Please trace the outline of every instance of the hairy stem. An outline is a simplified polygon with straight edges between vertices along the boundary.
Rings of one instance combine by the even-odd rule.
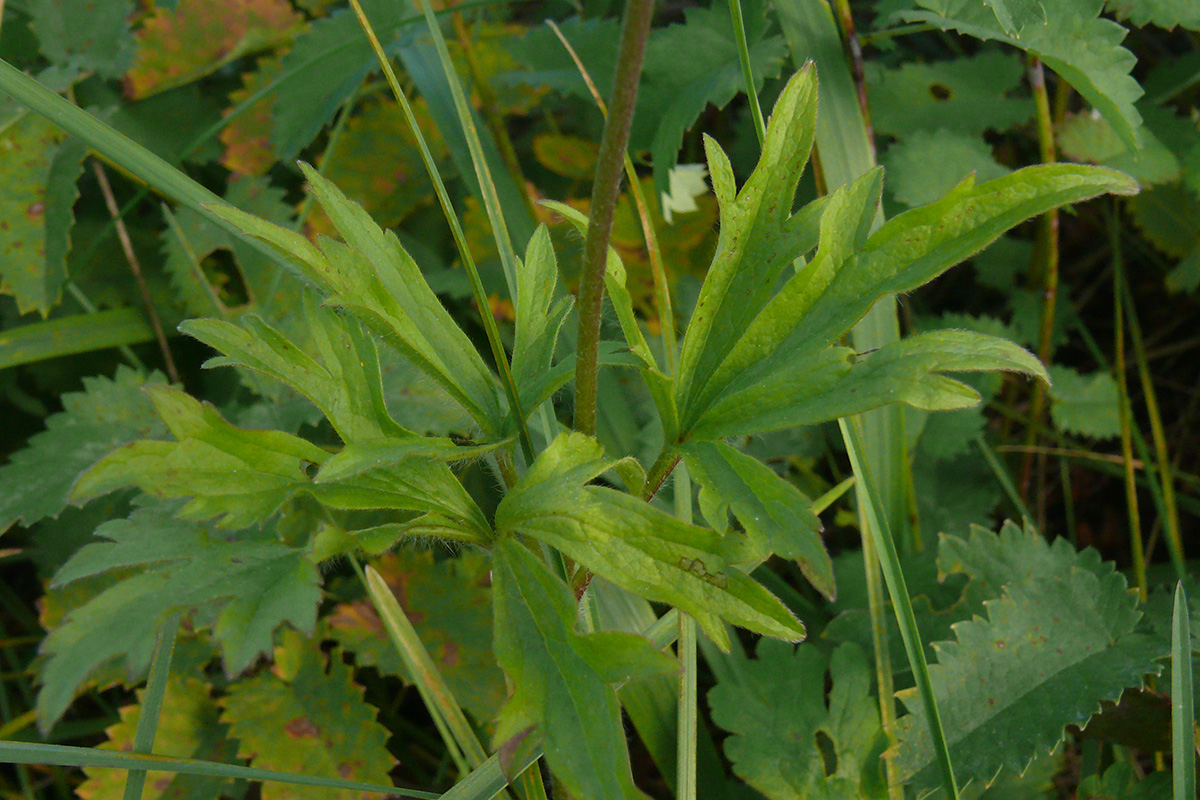
[[[766,131],[764,119],[760,103],[756,92],[744,23],[741,0],[730,0],[730,9],[743,79],[758,142],[761,147],[765,140]]]
[[[1057,209],[1052,209],[1039,218],[1034,260],[1030,270],[1030,285],[1039,287],[1042,293],[1042,305],[1037,355],[1044,364],[1050,362],[1058,286],[1059,248],[1059,219]],[[1028,73],[1036,108],[1037,134],[1041,162],[1048,165],[1056,161],[1053,125],[1043,65],[1038,57],[1030,57]],[[1030,424],[1026,432],[1026,445],[1031,446],[1036,444],[1046,406],[1046,385],[1039,381],[1034,384],[1030,416]],[[1021,495],[1027,499],[1033,474],[1034,456],[1028,452],[1022,463]]]
[[[609,114],[599,152],[597,169],[590,206],[590,223],[585,243],[584,262],[578,298],[579,320],[576,369],[575,429],[588,435],[595,434],[598,386],[598,356],[604,277],[608,245],[637,94],[640,76],[653,9],[653,0],[630,0],[626,8],[616,69],[614,89],[609,105]]]

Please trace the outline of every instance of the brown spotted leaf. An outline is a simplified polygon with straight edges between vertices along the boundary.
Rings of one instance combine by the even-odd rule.
[[[0,183],[5,189],[0,195],[0,292],[14,296],[21,313],[37,310],[44,315],[57,303],[67,277],[66,264],[70,229],[74,219],[72,207],[78,195],[75,183],[82,170],[84,148],[77,140],[69,139],[55,126],[38,115],[26,112],[0,132]]]
[[[227,736],[228,728],[218,720],[219,711],[208,684],[195,678],[172,674],[167,683],[165,697],[159,717],[154,751],[156,755],[190,758],[229,763],[236,760],[237,744]],[[142,800],[185,798],[189,800],[215,800],[222,796],[239,796],[230,782],[222,778],[183,775],[176,773],[148,772]],[[121,800],[128,773],[123,770],[84,768],[88,777],[75,791],[84,800]],[[120,721],[106,730],[108,740],[100,745],[101,749],[131,751],[142,710],[140,703],[120,708]]]
[[[375,721],[376,710],[363,700],[363,688],[353,681],[351,668],[344,664],[339,650],[324,656],[315,640],[302,640],[305,646],[290,654],[296,658],[281,660],[276,672],[284,673],[286,680],[267,670],[232,685],[224,702],[223,720],[240,743],[238,756],[249,759],[252,767],[370,783],[390,785],[389,771],[396,762],[387,749],[388,730]],[[262,800],[293,800],[312,797],[316,800],[368,800],[367,793],[264,782],[262,789]]]
[[[134,65],[126,75],[126,91],[133,98],[138,99],[196,80],[245,55],[273,48],[290,41],[303,28],[303,19],[286,0],[181,0],[172,12],[157,6],[137,34],[138,45]]]
[[[505,685],[491,648],[492,614],[489,560],[479,552],[465,551],[457,557],[435,561],[432,551],[407,548],[380,558],[374,565],[387,582],[458,701],[479,721],[490,721],[505,699]],[[355,654],[357,663],[412,680],[369,601],[365,600],[339,604],[328,619],[329,635]]]
[[[264,175],[277,161],[271,141],[272,113],[277,95],[272,91],[260,99],[226,126],[220,133],[220,139],[225,149],[220,162],[234,173],[257,176]],[[243,75],[242,87],[228,94],[231,105],[230,112],[273,81],[280,72],[282,57],[275,55],[262,58],[258,61],[256,69]]]

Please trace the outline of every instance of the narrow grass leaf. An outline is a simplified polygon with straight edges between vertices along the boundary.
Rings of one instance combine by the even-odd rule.
[[[1181,581],[1177,586],[1175,594],[1172,627],[1172,674],[1171,687],[1172,709],[1172,745],[1173,797],[1177,800],[1190,800],[1196,796],[1196,769],[1195,722],[1192,671],[1192,639],[1190,629],[1190,613],[1186,594]]]
[[[77,314],[8,328],[0,332],[0,369],[38,362],[58,357],[153,341],[154,333],[143,312],[130,307],[121,307],[88,314]]]

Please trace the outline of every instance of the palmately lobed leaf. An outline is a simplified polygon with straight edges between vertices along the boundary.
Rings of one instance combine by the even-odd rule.
[[[986,604],[987,616],[954,625],[956,641],[934,644],[939,662],[929,668],[952,760],[961,786],[975,779],[989,784],[1004,767],[1021,773],[1036,754],[1050,752],[1062,739],[1066,725],[1084,726],[1105,699],[1115,701],[1126,688],[1140,686],[1145,676],[1161,671],[1157,660],[1167,653],[1162,639],[1134,632],[1141,613],[1124,577],[1099,562],[1094,553],[1075,554],[1068,546],[1049,544],[1035,532],[1024,532],[1011,525],[998,537],[976,528],[970,541],[949,549],[961,551],[956,560],[988,564],[997,555],[1009,560],[1016,551],[1026,550],[1033,565],[1054,562],[1056,567],[1034,580],[1004,581],[1004,596]],[[898,722],[897,745],[891,754],[900,776],[918,788],[935,786],[940,778],[924,709],[913,689],[898,693],[910,712]]]

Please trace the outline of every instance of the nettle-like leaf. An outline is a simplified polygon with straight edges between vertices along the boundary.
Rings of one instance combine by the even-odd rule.
[[[1076,796],[1079,800],[1167,800],[1172,797],[1172,775],[1166,771],[1156,772],[1140,777],[1132,764],[1121,762],[1112,765],[1101,775],[1097,773],[1083,778],[1079,784]]]
[[[1068,2],[1040,4],[1045,19],[1024,25],[1019,31],[1005,31],[987,5],[969,0],[916,0],[921,10],[900,12],[905,20],[930,24],[943,30],[952,30],[981,39],[1003,42],[1035,55],[1061,76],[1104,115],[1130,147],[1136,147],[1141,117],[1134,105],[1143,90],[1130,73],[1136,61],[1135,55],[1119,45],[1127,33],[1118,23],[1099,17],[1105,0],[1079,0]]]
[[[68,66],[79,71],[94,72],[106,78],[118,78],[130,64],[133,54],[133,38],[128,24],[133,12],[133,3],[128,0],[116,0],[100,3],[83,0],[35,0],[26,7],[32,19],[32,27],[37,36],[41,53],[57,66]]]
[[[219,517],[221,527],[243,528],[265,520],[275,513],[285,501],[310,485],[308,466],[322,464],[330,454],[307,441],[280,431],[242,430],[227,423],[211,405],[195,400],[181,390],[164,386],[152,386],[145,389],[158,414],[177,441],[136,441],[111,453],[78,478],[70,499],[82,502],[126,486],[135,486],[151,496],[162,498],[193,498],[179,511],[185,518],[200,520]]]
[[[168,679],[158,721],[155,755],[230,763],[237,759],[237,745],[228,736],[228,728],[219,721],[216,701],[211,696],[211,687],[200,679],[177,672]],[[158,800],[165,797],[185,797],[189,800],[218,800],[221,796],[240,797],[245,786],[219,777],[192,776],[173,773],[148,772],[142,800]],[[85,800],[118,800],[123,797],[128,771],[90,767],[84,769],[87,779],[77,787],[76,793]],[[136,732],[144,707],[136,703],[119,709],[120,721],[106,730],[107,740],[99,745],[102,750],[133,751]]]
[[[129,96],[137,99],[194,81],[243,56],[287,42],[300,31],[304,21],[286,0],[181,0],[172,11],[156,6],[138,32],[136,60],[125,77]]]
[[[304,550],[287,546],[258,530],[231,541],[221,538],[213,528],[176,518],[179,504],[153,504],[136,511],[127,518],[104,523],[95,534],[105,541],[85,546],[53,577],[52,588],[110,573],[120,576],[116,582],[72,612],[43,640],[38,703],[40,725],[47,729],[66,709],[76,688],[94,671],[115,659],[122,659],[131,681],[145,674],[152,654],[158,627],[169,611],[203,609],[204,619],[211,619],[229,676],[240,673],[271,648],[274,630],[284,622],[311,633],[320,597],[318,570]]]
[[[333,310],[318,306],[309,292],[304,294],[303,309],[304,327],[313,344],[315,358],[257,316],[245,315],[238,325],[213,319],[187,321],[180,326],[181,331],[198,339],[224,355],[205,362],[205,367],[232,365],[246,367],[280,381],[306,397],[321,410],[344,441],[415,436],[393,420],[387,408],[375,342],[362,331],[360,323]]]
[[[764,639],[757,644],[757,658],[744,663],[741,681],[721,681],[707,694],[715,722],[732,734],[723,745],[736,774],[771,800],[799,800],[816,796],[833,800],[870,800],[887,796],[880,755],[887,746],[887,737],[881,726],[877,702],[870,694],[872,678],[866,655],[857,645],[843,644],[833,652],[831,664],[818,647],[805,643],[794,650],[786,644]],[[826,700],[826,666],[832,676],[832,688]]]
[[[664,28],[653,35],[647,47],[644,66],[644,86],[640,89],[639,106],[631,133],[631,145],[635,150],[649,145],[653,160],[657,195],[668,190],[668,173],[675,165],[683,135],[710,103],[720,109],[746,89],[733,25],[728,6],[718,3],[709,8],[692,7],[685,10],[685,22]],[[743,4],[745,29],[751,66],[758,90],[765,79],[778,76],[786,56],[786,47],[781,35],[769,35],[765,1],[755,0]],[[688,58],[680,58],[681,52],[690,54]]]
[[[113,378],[84,378],[84,391],[62,395],[64,411],[47,418],[45,431],[31,437],[26,448],[15,453],[8,464],[0,468],[0,533],[16,522],[28,525],[43,519],[57,517],[67,506],[71,487],[77,475],[116,447],[141,439],[166,436],[167,432],[141,387],[164,385],[166,379],[159,373],[143,376],[126,367],[118,367]]]
[[[706,634],[724,650],[730,645],[724,621],[774,637],[796,642],[804,636],[804,627],[778,599],[736,567],[730,566],[730,544],[720,533],[683,522],[636,497],[588,482],[615,466],[595,440],[580,434],[561,434],[539,457],[499,504],[495,520],[497,535],[525,534],[546,543],[620,587],[651,600],[667,602],[694,616]]]
[[[974,173],[976,180],[988,180],[1008,174],[1009,170],[996,161],[989,146],[980,136],[941,129],[934,131],[916,131],[888,149],[882,159],[888,179],[888,190],[895,199],[906,206],[913,207],[935,201],[954,189],[963,179]]]
[[[0,179],[5,187],[0,203],[0,291],[13,296],[20,312],[38,311],[44,316],[57,304],[68,276],[66,261],[74,218],[73,206],[78,196],[76,181],[82,172],[85,147],[81,141],[68,137],[56,126],[39,115],[26,111],[0,131],[0,147],[6,154],[0,165]]]
[[[1007,92],[1019,90],[1024,69],[1018,55],[993,50],[954,60],[934,62],[906,62],[893,69],[874,61],[864,64],[871,105],[871,124],[875,132],[903,138],[918,131],[931,133],[938,130],[978,136],[988,130],[1003,131],[1027,121],[1034,111],[1027,99],[1007,96]]]
[[[745,530],[745,542],[739,544],[738,562],[753,568],[773,554],[796,561],[805,577],[826,597],[833,597],[835,592],[832,563],[820,537],[821,523],[811,509],[811,501],[793,485],[757,459],[736,450],[723,442],[689,442],[681,448],[688,468],[700,487],[700,504],[706,519],[716,530],[725,530],[730,510]]]
[[[505,684],[492,650],[491,635],[493,624],[491,576],[491,561],[480,550],[466,550],[453,558],[435,559],[433,551],[408,547],[381,557],[372,563],[394,594],[457,700],[480,722],[493,720],[505,697]],[[330,636],[353,653],[358,666],[375,666],[382,673],[399,675],[411,683],[411,677],[371,603],[366,599],[338,604],[325,622]]]
[[[1200,193],[1181,182],[1175,182],[1155,187],[1130,200],[1128,205],[1135,224],[1155,247],[1181,260],[1167,276],[1167,287],[1175,291],[1194,291],[1200,284],[1200,199]]]
[[[1050,208],[1107,192],[1134,193],[1137,186],[1125,176],[1109,170],[1068,165],[1033,167],[978,185],[969,177],[938,202],[896,216],[868,238],[880,192],[880,172],[872,170],[826,199],[791,214],[795,189],[811,143],[816,101],[816,72],[810,65],[793,77],[775,105],[759,165],[739,192],[728,160],[714,141],[706,141],[714,190],[721,206],[722,224],[716,252],[683,342],[676,394],[679,428],[667,431],[669,440],[714,439],[816,423],[900,401],[929,411],[962,408],[978,402],[976,390],[938,373],[945,371],[1012,370],[1045,379],[1045,371],[1031,354],[1004,340],[966,331],[942,331],[911,337],[857,359],[850,350],[835,345],[881,296],[913,290],[991,243],[1007,229]],[[773,291],[786,268],[795,262],[796,270],[777,294]],[[808,262],[799,260],[816,244],[816,252]]]
[[[384,232],[362,208],[353,203],[312,168],[302,164],[312,190],[347,244],[319,236],[318,247],[296,232],[232,208],[211,207],[210,211],[276,248],[292,262],[308,280],[330,296],[327,304],[346,309],[360,317],[374,333],[397,347],[410,360],[443,387],[467,411],[488,436],[503,436],[513,421],[506,419],[499,381],[430,288],[417,265],[392,232]]]
[[[225,150],[220,159],[222,164],[236,174],[257,176],[266,174],[277,162],[271,143],[272,112],[277,101],[276,92],[270,92],[225,126],[218,136]],[[279,79],[283,60],[276,55],[268,55],[259,59],[253,70],[243,74],[241,87],[231,92],[228,97],[232,107],[236,107]]]
[[[1102,372],[1086,376],[1070,368],[1056,365],[1050,371],[1053,381],[1051,392],[1052,405],[1051,410],[1055,426],[1065,432],[1101,439],[1116,437],[1120,434],[1120,405],[1118,387],[1110,374]]]
[[[1020,774],[1036,755],[1054,750],[1068,725],[1083,726],[1105,700],[1115,701],[1126,688],[1140,686],[1144,676],[1161,671],[1157,660],[1168,652],[1161,639],[1134,631],[1142,612],[1124,577],[1090,551],[1078,555],[1068,544],[1050,544],[1034,531],[1024,533],[1011,524],[998,536],[976,528],[968,542],[948,540],[942,546],[947,560],[956,559],[966,570],[994,576],[987,579],[1004,587],[1003,596],[985,604],[988,616],[955,624],[956,641],[934,644],[939,661],[929,669],[959,785],[976,779],[988,784],[1005,766]],[[932,787],[940,780],[924,707],[913,689],[898,693],[910,712],[899,721],[893,758],[900,776],[917,787]],[[1014,578],[1002,577],[1011,569]]]
[[[391,784],[388,773],[396,761],[386,747],[389,731],[375,720],[376,710],[363,699],[363,688],[354,682],[352,668],[343,663],[340,650],[324,655],[315,641],[294,642],[298,663],[272,673],[265,671],[232,685],[223,704],[222,721],[229,725],[231,734],[239,741],[239,757],[250,759],[251,767],[387,785]],[[263,783],[263,800],[289,800],[293,798],[337,798],[341,800],[367,800],[367,793],[288,785],[281,783]]]
[[[1140,27],[1152,24],[1165,29],[1180,27],[1200,32],[1200,9],[1191,0],[1106,0],[1106,9]]]
[[[645,800],[646,796],[634,786],[618,698],[611,685],[677,671],[679,665],[672,657],[654,649],[648,640],[635,634],[607,631],[583,635],[576,633],[576,606],[568,587],[554,576],[529,550],[513,539],[503,539],[493,549],[495,655],[515,689],[499,716],[494,739],[498,747],[527,735],[533,725],[540,731],[549,765],[573,796],[599,800]]]
[[[1181,166],[1178,159],[1162,142],[1148,124],[1140,133],[1142,147],[1131,151],[1106,119],[1088,112],[1069,116],[1056,130],[1056,139],[1062,154],[1067,159],[1104,165],[1126,173],[1144,185],[1160,184],[1178,179],[1181,174]]]

